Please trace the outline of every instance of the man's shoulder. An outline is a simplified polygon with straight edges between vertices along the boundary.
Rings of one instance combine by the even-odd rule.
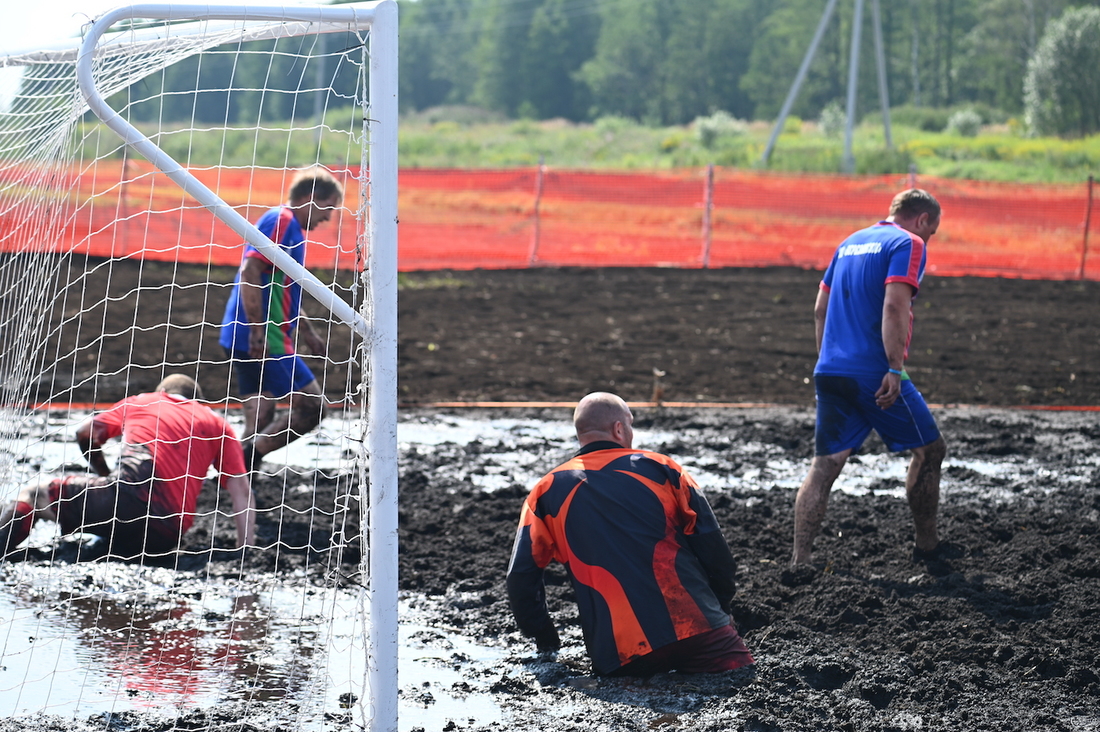
[[[301,242],[304,238],[301,227],[296,218],[293,209],[285,205],[279,205],[268,210],[256,221],[256,228],[273,240],[285,245],[293,245]]]
[[[851,234],[839,245],[838,249],[842,250],[847,246],[878,242],[884,244],[892,244],[911,240],[913,235],[894,224],[885,221],[881,221],[872,225],[856,231]]]
[[[557,478],[576,471],[602,471],[609,470],[627,477],[635,473],[642,475],[654,469],[654,464],[677,473],[684,473],[683,469],[671,456],[658,452],[636,448],[626,448],[610,443],[604,445],[593,445],[585,449],[547,474],[539,484],[548,487]],[[646,465],[652,466],[647,471]]]
[[[125,408],[130,406],[145,405],[158,401],[160,397],[165,396],[157,392],[144,392],[127,397],[115,403],[110,409],[115,410]]]

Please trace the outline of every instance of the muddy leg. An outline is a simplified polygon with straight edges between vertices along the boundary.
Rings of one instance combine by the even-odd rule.
[[[819,531],[825,515],[829,496],[832,486],[842,469],[851,451],[847,450],[833,455],[817,456],[813,459],[810,470],[798,492],[795,503],[795,517],[794,544],[791,565],[810,563],[813,542]]]
[[[913,449],[906,482],[906,494],[914,522],[914,535],[916,547],[923,551],[932,551],[939,543],[937,528],[937,515],[940,492],[941,465],[946,453],[945,441],[941,438],[923,447]]]

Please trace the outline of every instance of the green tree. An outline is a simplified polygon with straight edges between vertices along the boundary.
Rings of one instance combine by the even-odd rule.
[[[400,5],[399,102],[403,109],[423,109],[444,104],[468,103],[475,79],[473,50],[480,31],[479,13],[484,4],[481,0],[404,0]]]
[[[516,3],[512,0],[488,0],[481,12],[482,23],[474,52],[475,79],[470,101],[482,107],[514,115],[524,99],[523,88],[524,59],[527,53],[526,46],[534,13],[540,3]]]
[[[648,2],[631,6],[629,14],[614,6],[606,11],[593,58],[584,64],[578,76],[590,87],[596,115],[612,114],[668,124],[683,123],[720,109],[745,117],[752,115],[752,102],[740,87],[756,28],[771,4],[766,0],[670,0],[660,3]]]
[[[966,101],[983,103],[1010,112],[1023,111],[1023,86],[1028,63],[1049,20],[1061,14],[1067,5],[1067,0],[1034,0],[1024,4],[1016,0],[987,0],[980,6],[980,18],[961,40],[956,75],[956,93]]]
[[[1042,134],[1085,135],[1100,132],[1100,8],[1084,7],[1069,10],[1048,25],[1029,63],[1025,85],[1025,105],[1028,124],[1031,129]]]
[[[575,120],[583,119],[588,111],[590,97],[586,86],[576,78],[578,69],[592,55],[600,26],[598,15],[578,6],[575,0],[546,0],[533,14],[522,65],[521,106],[531,110],[539,118],[562,117]]]
[[[624,13],[622,5],[611,3],[603,6],[600,33],[596,43],[594,56],[581,66],[577,76],[591,89],[593,103],[592,116],[621,115],[640,120],[661,120],[661,115],[659,70],[663,53],[662,19],[659,12],[660,4],[651,0],[634,4]]]
[[[761,24],[750,54],[748,67],[739,84],[755,105],[756,116],[770,118],[777,114],[797,74],[798,69],[811,42],[825,5],[821,0],[782,0]],[[791,112],[805,118],[816,118],[825,104],[844,95],[848,62],[847,48],[850,36],[850,20],[842,24],[843,6],[834,15],[808,72],[803,86]]]
[[[705,57],[705,41],[712,11],[714,4],[713,0],[679,0],[676,4],[676,22],[669,27],[664,53],[661,58],[659,67],[661,107],[661,118],[664,123],[685,123],[712,110],[712,97],[709,73],[701,71],[708,68]]]
[[[735,117],[750,120],[754,115],[754,102],[741,87],[741,80],[748,69],[751,51],[760,25],[774,4],[769,0],[718,0],[711,12],[703,34],[701,68],[705,69],[709,87],[708,102],[709,111],[719,109],[727,111]]]

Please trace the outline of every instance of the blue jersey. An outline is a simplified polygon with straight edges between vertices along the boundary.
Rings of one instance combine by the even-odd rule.
[[[301,297],[301,286],[272,266],[265,256],[250,244],[246,244],[243,258],[260,258],[266,265],[262,280],[264,290],[263,303],[263,317],[267,327],[267,353],[273,357],[294,353],[292,336],[299,316]],[[304,233],[291,208],[280,206],[270,210],[258,220],[256,227],[276,243],[299,264],[304,265],[305,249]],[[220,345],[232,351],[245,352],[249,350],[249,323],[240,294],[240,272],[238,271],[223,318]]]
[[[912,286],[915,296],[923,276],[926,262],[926,249],[922,238],[890,222],[883,221],[853,234],[838,247],[820,285],[829,295],[823,338],[815,374],[880,376],[888,371],[889,365],[882,339],[882,315],[887,283],[902,282]],[[912,312],[910,308],[909,331],[906,337],[906,356],[912,332]]]

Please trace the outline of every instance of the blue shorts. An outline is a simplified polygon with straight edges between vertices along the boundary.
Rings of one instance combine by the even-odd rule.
[[[316,379],[305,362],[295,354],[291,354],[261,359],[252,358],[247,352],[224,350],[232,360],[238,379],[239,394],[244,397],[262,393],[276,399],[281,399],[296,391],[300,391],[305,386]]]
[[[882,376],[843,376],[818,374],[814,376],[817,400],[816,437],[815,454],[821,457],[859,448],[873,428],[878,433],[889,450],[895,452],[923,446],[935,441],[941,436],[936,423],[922,396],[909,379],[902,379],[900,396],[889,409],[883,410],[875,402],[875,393],[881,386]]]

